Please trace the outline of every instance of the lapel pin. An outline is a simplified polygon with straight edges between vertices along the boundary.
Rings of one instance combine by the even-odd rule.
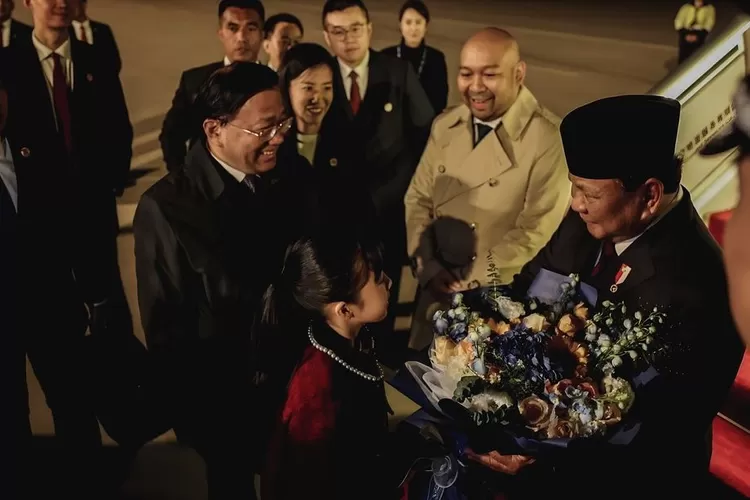
[[[92,74],[91,73],[87,73],[86,76],[87,81],[89,82],[93,82],[94,78]]]
[[[329,165],[332,167],[336,167],[338,164],[338,162],[336,158],[331,158],[329,162]]]
[[[630,266],[626,264],[622,264],[615,277],[615,283],[610,287],[610,291],[613,293],[617,292],[619,285],[623,284],[629,275],[632,270]]]
[[[391,112],[393,109],[393,105],[389,102],[387,102],[384,106],[384,110],[387,112]]]
[[[31,155],[31,153],[30,149],[26,147],[23,147],[20,149],[20,153],[22,157],[27,158]]]

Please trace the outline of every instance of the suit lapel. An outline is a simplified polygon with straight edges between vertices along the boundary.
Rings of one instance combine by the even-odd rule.
[[[387,69],[383,64],[380,54],[374,51],[370,51],[370,58],[368,68],[368,81],[365,96],[358,113],[355,119],[363,122],[369,122],[376,118],[380,113],[380,108],[388,102],[390,91],[390,84],[389,75]]]
[[[55,115],[54,107],[42,65],[30,36],[28,40],[19,39],[17,45],[11,49],[16,55],[18,67],[23,69],[18,73],[28,75],[30,79],[17,82],[19,93],[29,96],[34,96],[16,100],[35,107],[39,126],[46,130],[46,136],[57,136],[57,126],[54,119]],[[28,113],[29,109],[24,109],[20,112]],[[13,112],[10,112],[10,120],[13,120]]]
[[[450,129],[452,135],[445,150],[445,167],[448,173],[455,172],[446,187],[444,194],[438,202],[445,203],[453,199],[477,188],[488,182],[494,182],[494,179],[512,167],[513,163],[508,155],[499,138],[504,132],[500,129],[492,132],[474,148],[474,137],[473,122],[469,109],[464,106],[462,112]]]
[[[335,83],[335,93],[334,100],[340,112],[344,114],[348,121],[354,120],[354,116],[347,96],[339,63],[337,58],[333,57],[333,66],[336,70],[334,79]]]

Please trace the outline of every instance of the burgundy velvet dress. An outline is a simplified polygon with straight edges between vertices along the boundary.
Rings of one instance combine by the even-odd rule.
[[[388,491],[383,473],[385,445],[387,441],[387,406],[383,382],[373,382],[351,372],[328,355],[308,344],[288,386],[287,397],[278,418],[275,432],[271,439],[265,472],[261,480],[261,497],[265,500],[345,500],[385,500],[393,497],[392,491]],[[354,349],[349,342],[322,323],[316,323],[313,328],[314,339],[321,345],[331,350],[351,366],[369,374],[379,374],[375,361],[371,356]]]

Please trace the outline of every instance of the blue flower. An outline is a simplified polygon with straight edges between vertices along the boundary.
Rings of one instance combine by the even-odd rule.
[[[445,334],[448,329],[449,326],[448,321],[441,317],[437,319],[436,319],[434,323],[434,327],[436,332],[439,334]]]

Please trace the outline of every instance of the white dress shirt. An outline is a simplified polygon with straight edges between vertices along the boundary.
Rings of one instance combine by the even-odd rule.
[[[73,67],[73,63],[71,55],[71,50],[70,41],[66,40],[60,47],[53,51],[38,40],[36,36],[32,34],[32,41],[40,60],[50,96],[50,102],[54,104],[53,85],[54,61],[52,56],[53,52],[60,56],[63,69],[68,86],[72,90],[74,86]],[[56,113],[53,104],[52,108],[55,115],[55,122],[57,123]]]
[[[352,68],[347,65],[340,59],[338,59],[343,82],[346,92],[347,100],[351,100],[351,95],[352,81],[350,75],[353,70],[357,75],[357,81],[361,99],[364,100],[366,94],[369,77],[369,66],[370,54],[368,50],[364,59],[356,68]]]
[[[86,36],[86,43],[93,45],[94,43],[94,36],[90,22],[87,18],[84,22],[72,21],[72,26],[73,26],[76,38],[80,41],[84,41],[81,35],[81,31],[82,29]]]
[[[0,143],[0,179],[4,184],[17,210],[17,179],[11,151],[8,141],[5,139],[0,138],[1,142]]]
[[[7,20],[2,23],[0,29],[1,29],[2,37],[0,47],[7,47],[10,45],[11,33],[11,23],[12,19],[8,18]]]
[[[239,182],[243,182],[246,176],[246,174],[232,167],[209,151],[211,155],[219,164],[221,166],[234,178]]]

